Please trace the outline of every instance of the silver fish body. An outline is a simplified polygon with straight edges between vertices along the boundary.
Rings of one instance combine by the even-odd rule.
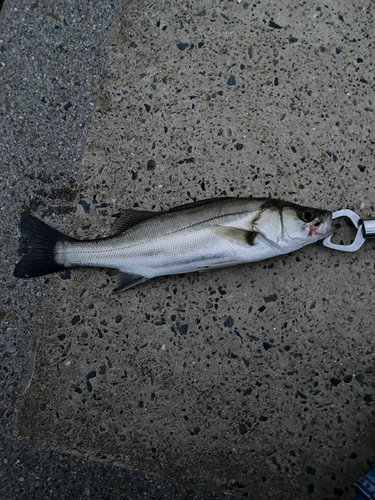
[[[332,234],[332,217],[330,212],[300,206],[277,200],[257,198],[219,198],[181,206],[166,212],[155,213],[130,210],[125,211],[115,225],[115,235],[107,238],[88,241],[80,241],[65,237],[56,240],[53,252],[55,268],[60,269],[81,266],[112,268],[117,270],[118,291],[129,288],[148,279],[158,276],[199,271],[266,259],[291,252]],[[35,274],[25,273],[27,277]]]

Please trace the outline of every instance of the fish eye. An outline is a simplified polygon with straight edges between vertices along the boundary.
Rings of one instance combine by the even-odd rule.
[[[301,220],[308,223],[313,221],[315,217],[314,211],[311,209],[305,209],[300,212],[299,216]]]

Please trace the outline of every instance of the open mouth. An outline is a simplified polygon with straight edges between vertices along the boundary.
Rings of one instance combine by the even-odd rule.
[[[316,234],[318,234],[321,238],[325,238],[331,236],[334,232],[336,228],[337,227],[332,225],[332,214],[329,213],[323,220],[316,223],[314,225],[316,228]]]
[[[332,225],[332,213],[327,213],[324,217],[320,217],[316,220],[309,226],[309,230],[308,235],[310,237],[316,237],[319,239],[327,238],[333,234],[336,228],[336,227]]]

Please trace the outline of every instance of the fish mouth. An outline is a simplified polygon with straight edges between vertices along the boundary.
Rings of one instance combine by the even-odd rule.
[[[332,213],[328,212],[323,218],[314,224],[315,228],[316,235],[323,239],[333,235],[333,234],[337,228],[336,225],[332,225]]]

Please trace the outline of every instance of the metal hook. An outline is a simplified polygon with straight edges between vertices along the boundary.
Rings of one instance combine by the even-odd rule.
[[[364,224],[361,218],[354,212],[350,210],[346,209],[342,209],[332,214],[332,220],[341,217],[345,217],[349,218],[357,229],[357,233],[355,238],[353,242],[349,245],[343,245],[331,243],[332,235],[327,238],[323,240],[323,245],[329,248],[345,252],[355,252],[362,246],[366,239],[364,231]],[[370,222],[375,222],[375,221],[367,221]]]

